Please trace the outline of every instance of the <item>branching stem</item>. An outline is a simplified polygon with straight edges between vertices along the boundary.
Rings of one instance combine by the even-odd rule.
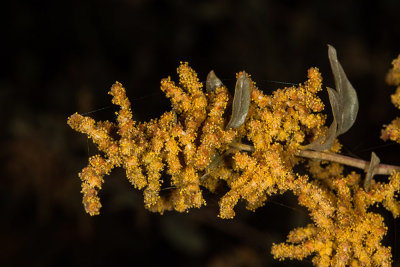
[[[296,156],[312,159],[323,160],[340,163],[341,164],[361,169],[367,171],[370,163],[371,162],[367,161],[329,152],[322,152],[310,150],[299,150],[296,154]],[[384,164],[378,164],[374,169],[374,174],[379,175],[390,175],[394,171],[400,171],[400,166]],[[254,147],[250,145],[239,143],[230,143],[230,146],[243,151],[254,152]]]

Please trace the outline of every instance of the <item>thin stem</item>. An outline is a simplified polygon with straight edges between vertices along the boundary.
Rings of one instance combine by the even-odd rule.
[[[322,152],[310,150],[299,150],[296,154],[296,156],[313,159],[323,160],[340,163],[341,164],[357,168],[367,171],[370,163],[371,162],[367,161],[329,152]],[[391,165],[385,164],[378,164],[374,169],[374,174],[379,175],[389,175],[393,173],[393,171],[400,171],[400,166]],[[236,142],[232,143],[231,142],[231,146],[240,150],[252,152],[255,150],[253,146],[240,143],[234,143]]]
[[[243,151],[254,152],[254,150],[255,150],[253,146],[241,143],[233,142],[232,143],[228,144],[232,147]]]
[[[350,157],[334,153],[328,152],[321,152],[309,150],[301,150],[295,155],[302,157],[314,159],[325,160],[339,163],[345,165],[355,167],[363,170],[367,172],[370,162],[363,160]],[[384,164],[378,164],[374,169],[374,174],[379,175],[389,175],[393,173],[393,171],[400,171],[400,166]]]

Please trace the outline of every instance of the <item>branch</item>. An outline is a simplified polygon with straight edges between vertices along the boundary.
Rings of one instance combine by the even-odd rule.
[[[322,152],[310,150],[299,150],[296,154],[296,156],[312,159],[324,160],[328,161],[335,162],[345,165],[361,169],[367,172],[370,163],[371,162],[367,161],[329,152]],[[384,164],[378,164],[374,169],[374,174],[379,175],[390,175],[394,171],[400,171],[400,166]],[[243,151],[254,152],[254,148],[253,146],[240,143],[234,143],[236,142],[230,144],[231,147],[238,149]]]
[[[307,150],[301,150],[295,155],[302,157],[314,159],[325,160],[339,163],[345,165],[355,167],[363,170],[367,172],[370,162],[363,160],[350,157],[334,153],[328,152],[322,152]],[[400,166],[384,164],[378,164],[374,169],[374,173],[378,175],[390,175],[394,171],[400,171]]]

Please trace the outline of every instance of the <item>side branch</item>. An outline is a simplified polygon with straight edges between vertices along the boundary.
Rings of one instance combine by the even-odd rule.
[[[323,160],[340,163],[341,164],[361,169],[367,171],[370,163],[371,162],[367,161],[329,152],[322,152],[310,150],[301,150],[296,153],[296,156],[312,159]],[[374,169],[374,174],[379,175],[390,175],[394,171],[400,171],[400,166],[384,164],[378,164]],[[254,152],[254,147],[250,145],[239,143],[230,143],[231,147],[241,150],[250,152]]]
[[[296,155],[301,157],[313,159],[325,160],[339,163],[345,165],[355,167],[363,170],[367,172],[370,162],[363,160],[350,157],[334,153],[327,152],[323,152],[308,150],[300,150]],[[394,171],[400,171],[400,166],[384,164],[378,164],[374,169],[374,174],[379,175],[390,175]]]

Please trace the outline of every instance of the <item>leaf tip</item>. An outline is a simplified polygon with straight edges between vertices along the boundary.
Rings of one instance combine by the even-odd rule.
[[[212,92],[216,90],[216,88],[223,85],[221,80],[218,78],[213,70],[211,70],[207,76],[206,83],[206,91],[208,92]]]

